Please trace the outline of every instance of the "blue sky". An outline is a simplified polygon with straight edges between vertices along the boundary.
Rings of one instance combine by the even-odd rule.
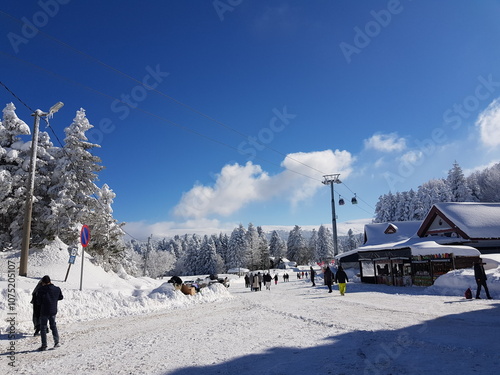
[[[206,230],[214,232],[237,225],[318,225],[331,223],[330,188],[321,183],[325,174],[340,173],[341,184],[335,185],[335,201],[341,195],[348,203],[356,192],[359,205],[336,206],[338,222],[370,218],[380,195],[415,188],[429,179],[445,177],[455,160],[467,173],[500,161],[500,2],[489,0],[479,2],[461,1],[271,1],[227,0],[198,2],[176,1],[113,1],[41,0],[3,3],[0,7],[0,80],[32,108],[46,110],[59,100],[66,104],[50,122],[61,141],[78,108],[84,108],[94,128],[88,138],[102,147],[96,151],[106,168],[100,175],[99,184],[107,183],[117,195],[114,205],[115,218],[128,223],[125,229],[138,238]],[[30,112],[5,89],[0,89],[1,105],[14,101],[18,115],[30,124]]]

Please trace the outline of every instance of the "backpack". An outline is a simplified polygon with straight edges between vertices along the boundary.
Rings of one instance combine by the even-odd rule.
[[[464,295],[466,299],[472,299],[472,292],[470,288],[469,288],[465,291]]]

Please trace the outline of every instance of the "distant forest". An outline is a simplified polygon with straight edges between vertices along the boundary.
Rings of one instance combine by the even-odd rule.
[[[423,220],[431,208],[435,203],[448,202],[500,202],[500,162],[494,165],[481,171],[476,171],[466,178],[458,163],[456,161],[450,169],[446,178],[438,179],[434,179],[424,183],[418,187],[417,191],[412,190],[394,193],[390,192],[379,197],[378,203],[376,205],[374,222],[380,223],[384,222],[401,221],[416,221]]]

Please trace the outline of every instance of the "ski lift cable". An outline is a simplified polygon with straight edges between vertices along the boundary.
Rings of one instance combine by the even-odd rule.
[[[145,83],[102,61],[46,33],[42,30],[37,31],[43,36],[59,44],[64,47],[69,49],[120,75],[164,97],[196,114],[209,120],[239,135],[247,140],[249,136],[230,126],[214,118],[195,108],[176,99],[153,87],[148,86]],[[325,174],[325,173],[290,156],[267,145],[262,144],[262,146],[282,156],[320,173]],[[15,17],[7,13],[0,10],[0,13],[12,19],[21,24],[23,24],[23,22]]]
[[[239,152],[239,149],[226,143],[210,137],[187,126],[178,123],[156,114],[145,110],[138,106],[131,109],[137,110],[145,114],[184,130],[223,146],[227,147],[235,151]],[[6,53],[3,51],[0,52],[10,57],[23,62],[58,78],[65,80],[74,85],[83,87],[85,89],[119,102],[126,104],[123,100],[102,92],[98,90],[56,73],[32,63]],[[310,179],[320,182],[322,180],[286,167],[286,170]],[[283,166],[259,156],[254,157],[262,161],[280,168],[283,168]],[[48,122],[46,122],[49,128]]]
[[[0,50],[0,52],[12,58],[20,61],[61,79],[65,80],[74,85],[83,87],[85,89],[119,102],[126,104],[123,100],[104,93],[98,90],[56,73],[32,63],[11,55]],[[195,134],[203,138],[205,138],[213,142],[227,147],[239,152],[240,150],[235,147],[210,137],[191,128],[145,110],[139,107],[131,108],[137,110],[151,116],[187,131]],[[319,179],[302,173],[289,168],[285,169],[289,171],[310,179],[321,182]],[[283,166],[258,156],[255,157],[257,159],[278,167],[283,169]],[[290,157],[288,158],[310,168],[315,169]],[[325,173],[320,171],[318,171],[318,172]]]

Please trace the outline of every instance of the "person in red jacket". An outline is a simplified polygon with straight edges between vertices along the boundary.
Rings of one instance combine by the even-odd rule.
[[[64,299],[60,288],[52,284],[49,276],[45,275],[41,280],[42,284],[37,292],[36,299],[37,304],[40,306],[40,330],[42,345],[38,350],[43,351],[47,349],[47,324],[49,324],[51,329],[54,341],[54,347],[59,347],[59,336],[55,318],[58,310],[58,301]]]

